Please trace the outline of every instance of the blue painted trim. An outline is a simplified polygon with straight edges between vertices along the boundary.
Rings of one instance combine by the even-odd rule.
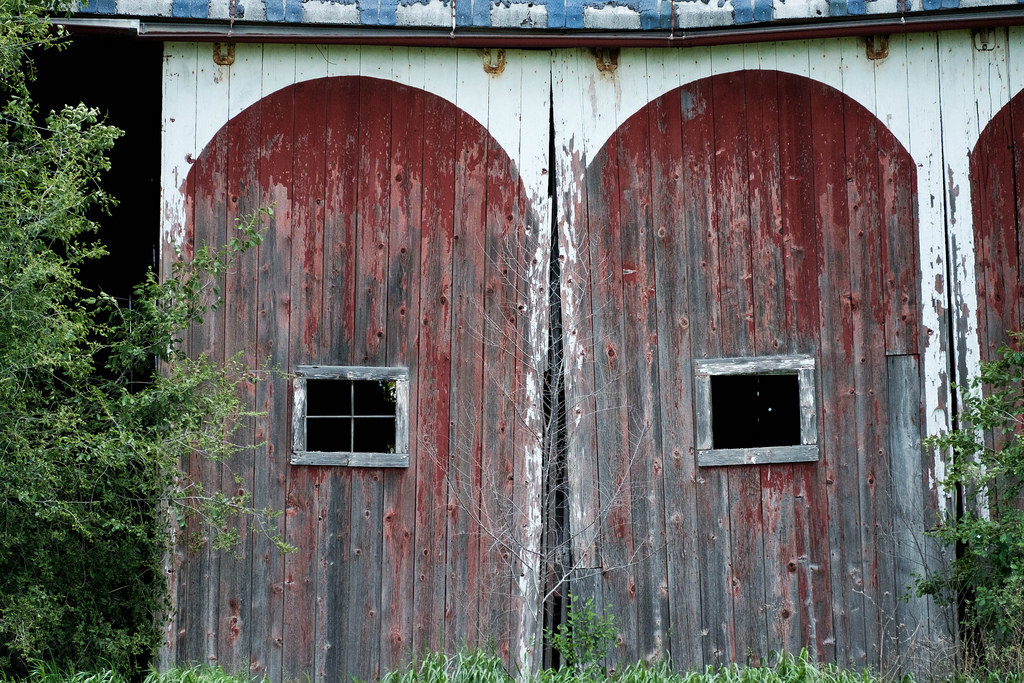
[[[79,6],[78,11],[81,13],[96,13],[97,9],[97,0],[82,0]]]
[[[303,13],[302,0],[285,0],[285,22],[300,23],[303,19]]]
[[[267,20],[273,22],[279,22],[284,20],[284,0],[264,0]],[[178,0],[173,0],[176,4]]]
[[[865,0],[848,0],[848,11],[850,15],[866,15],[866,5]]]
[[[172,5],[172,17],[189,17],[191,13],[190,2],[189,0],[173,0]]]
[[[565,18],[564,27],[568,29],[580,29],[584,28],[584,2],[581,0],[565,0]]]
[[[752,0],[733,0],[733,16],[735,24],[743,24],[750,23],[754,21]]]
[[[488,27],[491,25],[490,18],[490,12],[492,5],[491,0],[472,0],[473,4],[472,9],[473,25],[477,27]]]
[[[960,3],[959,0],[941,0],[941,7],[944,9],[955,9],[960,7]]]
[[[545,4],[547,11],[547,16],[548,28],[564,28],[566,11],[565,4],[565,0],[547,0],[541,4]]]
[[[846,0],[829,0],[829,16],[846,16],[849,14]]]
[[[753,15],[754,21],[761,22],[768,22],[772,20],[774,16],[773,6],[774,8],[773,0],[754,0],[754,4]]]
[[[379,12],[379,0],[358,0],[357,5],[359,9],[360,19],[360,24],[365,25],[377,25]]]
[[[659,28],[665,29],[667,30],[672,28],[673,12],[673,8],[675,0],[662,0],[659,5]]]
[[[941,4],[941,0],[922,0],[922,10],[931,10],[940,9]]]
[[[108,14],[112,15],[116,13],[116,0],[97,0],[97,11],[101,14]]]
[[[380,0],[378,12],[378,24],[386,26],[395,26],[397,23],[397,12],[398,0]]]
[[[458,26],[467,27],[472,26],[472,0],[456,0],[456,25]]]
[[[209,0],[192,0],[191,5],[191,11],[190,18],[205,19],[209,17]]]
[[[658,7],[659,3],[658,0],[640,0],[638,4],[642,30],[648,30],[661,28]]]

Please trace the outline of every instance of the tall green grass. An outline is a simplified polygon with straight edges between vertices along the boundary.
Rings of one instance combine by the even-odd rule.
[[[0,671],[0,683],[133,683],[132,680],[113,670],[105,670],[97,672],[87,672],[77,671],[44,662],[34,662],[33,667],[25,677],[14,677]],[[246,675],[232,675],[225,672],[220,667],[202,666],[186,667],[182,666],[161,673],[151,672],[142,683],[253,683],[253,678]]]
[[[817,664],[804,652],[795,656],[783,654],[772,658],[771,662],[761,666],[746,666],[732,665],[716,668],[708,668],[701,672],[674,672],[664,663],[650,664],[640,663],[632,665],[610,677],[598,666],[544,670],[535,678],[536,683],[702,683],[882,683],[869,672],[846,671],[832,664]],[[516,678],[508,674],[497,657],[477,651],[468,651],[449,655],[433,654],[403,670],[390,673],[380,679],[380,683],[514,683]],[[1024,683],[1020,681],[980,681],[976,683]],[[901,683],[912,683],[908,677]]]
[[[671,671],[666,663],[634,664],[611,676],[596,666],[580,669],[567,668],[543,671],[530,683],[895,683],[890,677],[880,678],[867,671],[844,670],[833,664],[817,664],[804,652],[798,655],[777,655],[761,666],[732,665],[695,672]],[[516,677],[506,672],[500,658],[482,651],[465,650],[454,654],[431,654],[401,670],[387,673],[378,683],[519,683]],[[15,678],[0,672],[0,683],[133,683],[128,679],[110,670],[94,673],[73,671],[37,662],[27,677]],[[216,666],[177,667],[163,673],[151,672],[142,683],[253,683],[254,679],[248,675],[231,675]],[[961,672],[945,680],[949,683],[1024,683],[1024,672],[997,673],[981,670],[970,672]],[[909,676],[898,683],[914,683]],[[352,683],[346,679],[324,683]]]
[[[493,655],[480,651],[467,650],[452,654],[431,654],[404,670],[389,673],[380,679],[380,683],[514,683],[514,679],[506,672],[500,659]]]
[[[619,683],[874,683],[877,679],[867,672],[846,671],[835,666],[814,663],[805,651],[795,656],[784,654],[773,657],[769,663],[759,666],[742,666],[734,664],[717,668],[709,667],[703,671],[677,672],[670,670],[666,662],[650,665],[642,663],[631,665],[611,678],[598,670],[577,671],[565,670],[541,672],[541,683],[603,683],[610,680]]]
[[[0,683],[131,683],[123,676],[114,670],[105,670],[97,672],[87,672],[75,671],[45,662],[35,662],[27,677],[16,678],[9,674],[0,671]]]

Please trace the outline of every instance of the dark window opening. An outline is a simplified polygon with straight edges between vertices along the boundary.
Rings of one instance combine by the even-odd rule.
[[[307,379],[306,450],[315,452],[392,453],[396,452],[396,418],[397,402],[396,385],[393,380],[379,380]]]
[[[136,284],[143,281],[148,270],[156,268],[159,235],[161,120],[163,44],[122,38],[76,34],[64,50],[33,51],[32,58],[37,68],[38,78],[30,87],[37,105],[40,125],[50,111],[81,103],[99,109],[106,122],[122,129],[124,133],[109,154],[112,167],[101,176],[102,187],[119,202],[107,216],[94,209],[89,216],[99,222],[98,240],[106,246],[109,255],[83,263],[79,274],[80,280],[87,288],[127,300]]]
[[[720,375],[711,377],[712,433],[713,448],[717,449],[795,446],[801,444],[800,397],[798,374],[782,374]]]

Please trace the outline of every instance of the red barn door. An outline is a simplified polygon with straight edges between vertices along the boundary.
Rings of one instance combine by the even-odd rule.
[[[248,405],[257,412],[239,436],[255,448],[226,463],[197,465],[193,475],[207,487],[250,497],[252,506],[284,511],[267,529],[244,528],[236,556],[180,547],[173,620],[167,645],[172,660],[215,662],[276,680],[372,680],[418,653],[469,646],[494,647],[511,668],[523,665],[540,636],[534,609],[538,587],[531,551],[539,541],[539,477],[530,469],[539,449],[539,381],[545,359],[548,228],[528,187],[542,175],[529,150],[547,150],[546,138],[517,143],[511,157],[478,119],[453,103],[462,90],[494,125],[534,126],[518,99],[526,60],[502,57],[503,74],[487,72],[479,53],[403,51],[400,64],[389,50],[240,46],[231,69],[213,65],[206,46],[171,46],[172,86],[191,79],[193,91],[168,99],[166,122],[175,135],[195,134],[175,127],[231,105],[236,112],[187,160],[182,221],[185,254],[202,245],[221,246],[235,236],[234,220],[260,207],[274,207],[261,246],[245,253],[219,284],[225,302],[192,331],[187,350],[276,369],[249,390]],[[399,368],[408,372],[408,467],[322,466],[293,463],[295,374],[304,366]],[[282,555],[268,537],[274,532],[298,551]],[[301,71],[345,71],[354,63],[356,74],[312,77]],[[420,88],[395,81],[408,80],[418,55]],[[213,95],[199,97],[190,65]],[[496,93],[491,113],[485,93],[492,82]],[[547,106],[542,107],[540,131],[547,132]],[[520,135],[503,127],[503,141]],[[172,138],[168,150],[185,146]]]
[[[572,506],[578,591],[590,594],[614,613],[623,636],[612,660],[627,662],[668,652],[683,668],[759,658],[772,650],[809,648],[817,657],[854,666],[887,666],[903,637],[889,618],[904,587],[897,558],[898,488],[919,486],[903,474],[920,470],[919,290],[915,166],[906,150],[870,112],[841,92],[801,76],[775,71],[743,70],[702,78],[657,97],[624,120],[597,150],[582,145],[570,119],[555,140],[567,157],[560,180],[561,236],[570,414],[570,479],[578,488]],[[707,368],[761,367],[777,374],[788,361],[814,367],[802,416],[817,426],[811,452],[796,448],[769,451],[763,464],[721,464],[719,448],[700,434],[712,420],[705,383]],[[714,442],[755,428],[753,415],[715,403]],[[584,125],[608,115],[583,94],[576,106]],[[592,82],[607,78],[599,63]]]

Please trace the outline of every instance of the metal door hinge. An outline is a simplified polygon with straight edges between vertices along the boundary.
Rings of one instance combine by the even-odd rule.
[[[888,56],[889,48],[887,35],[866,36],[866,56],[868,60],[879,60],[884,59]]]
[[[235,44],[231,43],[223,43],[215,42],[213,45],[213,60],[216,65],[232,65],[235,60]]]

